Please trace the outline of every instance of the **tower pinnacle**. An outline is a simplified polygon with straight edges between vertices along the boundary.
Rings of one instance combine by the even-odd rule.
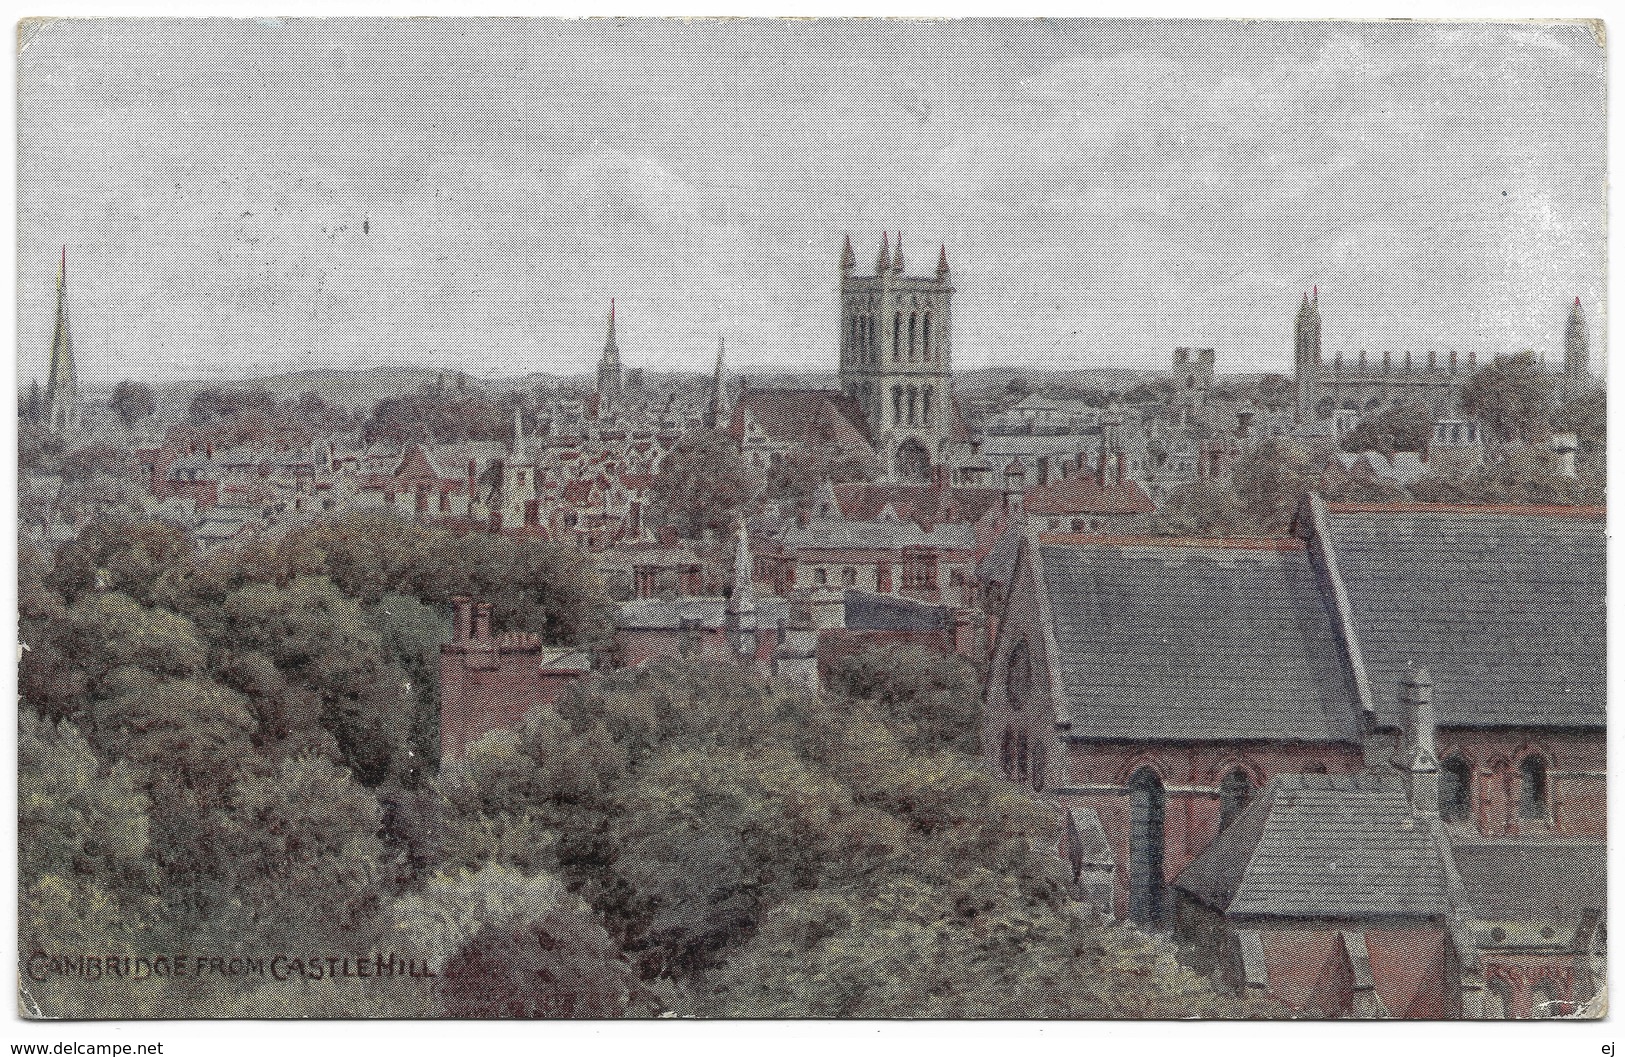
[[[939,260],[936,272],[939,281],[946,277],[950,271],[946,256],[945,243],[940,245],[939,254]]]
[[[839,266],[841,273],[845,275],[851,272],[855,266],[855,257],[849,233],[844,239],[844,244],[841,253]]]
[[[616,316],[615,301],[612,297],[609,313],[606,341],[598,369],[598,392],[601,404],[612,399],[622,391],[622,370],[616,336]]]
[[[876,263],[876,275],[882,275],[891,269],[891,261],[889,247],[889,236],[888,232],[883,232],[882,245]]]
[[[892,270],[896,273],[900,274],[904,271],[905,263],[902,245],[902,234],[900,231],[895,241],[895,246],[892,264]]]

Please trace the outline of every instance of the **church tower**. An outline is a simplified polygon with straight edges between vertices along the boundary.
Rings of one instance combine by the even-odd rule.
[[[1589,380],[1589,340],[1587,326],[1582,312],[1580,299],[1576,297],[1568,317],[1565,334],[1565,354],[1564,365],[1565,387],[1571,394],[1587,387]]]
[[[950,301],[954,290],[944,247],[940,248],[934,276],[907,276],[901,232],[894,241],[884,232],[873,276],[855,275],[855,256],[848,236],[840,253],[841,297],[840,376],[842,391],[862,409],[881,456],[883,477],[894,480],[929,481],[932,465],[941,461],[952,426]]]
[[[57,299],[55,323],[52,340],[45,405],[46,423],[53,432],[64,433],[78,430],[81,420],[81,406],[65,299],[66,267],[66,251],[64,246],[56,288]]]
[[[612,297],[610,308],[606,341],[598,368],[597,390],[600,400],[600,415],[606,410],[615,397],[622,393],[623,375],[616,335],[615,301]]]
[[[1318,309],[1318,285],[1311,294],[1305,294],[1295,321],[1294,332],[1294,367],[1297,395],[1297,419],[1301,422],[1313,422],[1319,397],[1319,379],[1321,364],[1321,321]]]

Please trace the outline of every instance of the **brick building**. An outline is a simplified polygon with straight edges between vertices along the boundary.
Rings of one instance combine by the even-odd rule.
[[[1596,895],[1534,909],[1506,893],[1507,861],[1533,861],[1561,845],[1573,862],[1601,856],[1605,829],[1603,512],[1594,508],[1326,506],[1313,497],[1300,506],[1293,538],[1273,540],[1060,537],[1027,533],[1020,545],[986,685],[984,743],[1001,773],[1055,796],[1081,846],[1070,854],[1076,866],[1109,850],[1111,909],[1153,927],[1170,927],[1188,902],[1181,923],[1230,953],[1228,976],[1311,1009],[1355,1012],[1353,991],[1340,984],[1307,996],[1293,974],[1358,981],[1368,960],[1384,1003],[1359,1008],[1395,1016],[1531,1015],[1537,981],[1548,1003],[1586,1000],[1585,963],[1598,936]],[[1387,863],[1403,833],[1437,824],[1436,869],[1456,850],[1473,863],[1438,901],[1418,903],[1405,942],[1449,955],[1395,955],[1380,934],[1394,915],[1351,897],[1329,864],[1357,854]],[[1236,825],[1243,820],[1294,850],[1302,907],[1278,907],[1279,929],[1263,929],[1248,917],[1247,877],[1283,876]],[[1434,778],[1430,791],[1400,806],[1392,799],[1395,780],[1413,781],[1417,725],[1401,700],[1402,688],[1423,667],[1432,674]],[[1431,965],[1406,998],[1385,965]],[[1320,823],[1300,815],[1314,797],[1343,799]],[[1513,935],[1538,939],[1507,960],[1497,945]],[[1207,852],[1205,881],[1182,876]],[[1403,871],[1384,880],[1400,892],[1415,886]],[[1246,933],[1269,933],[1262,955]],[[1366,828],[1336,827],[1368,815]]]

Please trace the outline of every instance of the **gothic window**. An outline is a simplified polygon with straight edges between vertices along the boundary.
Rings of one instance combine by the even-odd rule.
[[[908,326],[908,358],[911,362],[916,360],[917,356],[917,315],[910,312]]]
[[[901,421],[903,416],[903,390],[901,386],[893,386],[892,392],[893,412],[892,416],[893,422]]]
[[[1129,907],[1131,919],[1140,924],[1155,924],[1163,917],[1163,894],[1165,790],[1159,778],[1151,768],[1141,768],[1129,779],[1130,833]]]
[[[933,408],[932,403],[933,392],[931,386],[927,386],[923,388],[922,405],[922,423],[927,426],[931,425]]]
[[[1506,981],[1498,976],[1487,981],[1485,995],[1485,1020],[1501,1019],[1511,1019],[1513,1006],[1511,988]]]
[[[1220,804],[1221,808],[1220,825],[1221,830],[1228,828],[1245,809],[1251,800],[1253,793],[1252,784],[1245,770],[1237,766],[1225,774],[1220,784]]]
[[[902,311],[897,311],[894,315],[894,323],[892,339],[892,358],[894,362],[899,360],[901,348],[902,328]]]
[[[1031,751],[1031,778],[1032,786],[1035,791],[1043,791],[1047,784],[1047,751],[1045,743],[1041,738],[1034,738]]]
[[[1031,694],[1033,675],[1033,670],[1027,640],[1023,637],[1013,646],[1007,662],[1006,685],[1007,701],[1012,709],[1020,709]]]
[[[1018,740],[1016,766],[1016,779],[1025,781],[1029,776],[1030,770],[1029,749],[1027,739],[1023,737]]]
[[[1469,764],[1459,756],[1452,755],[1441,764],[1439,778],[1439,812],[1441,819],[1447,822],[1463,822],[1469,817],[1472,793],[1472,770]]]
[[[915,387],[911,385],[907,387],[907,420],[910,425],[915,424],[916,420],[917,402],[917,391]]]
[[[1518,814],[1521,819],[1533,821],[1543,821],[1549,818],[1547,768],[1544,758],[1533,754],[1524,758],[1519,765],[1519,785]]]
[[[922,317],[922,339],[923,359],[927,362],[931,361],[933,353],[931,321],[931,314],[928,310]]]
[[[1013,729],[1007,728],[1003,736],[1000,753],[1001,770],[1006,778],[1013,780],[1015,776],[1015,735]]]

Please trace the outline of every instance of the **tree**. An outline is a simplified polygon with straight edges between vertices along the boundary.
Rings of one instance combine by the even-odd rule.
[[[650,487],[649,516],[654,524],[673,527],[683,538],[696,539],[706,531],[724,535],[732,530],[740,515],[750,513],[757,490],[738,448],[726,434],[711,429],[687,432],[663,459]]]
[[[973,665],[958,655],[946,655],[914,646],[889,646],[866,650],[844,657],[830,674],[829,689],[846,697],[871,701],[884,710],[887,721],[911,750],[926,751],[950,747],[970,756],[979,753],[979,726],[981,711],[980,679]]]
[[[151,387],[143,383],[124,379],[115,386],[109,403],[126,429],[154,414],[157,408]]]
[[[1541,442],[1550,432],[1555,379],[1547,373],[1532,352],[1523,352],[1509,357],[1501,357],[1475,371],[1461,390],[1460,405],[1465,413],[1476,417],[1504,441]]]
[[[639,985],[635,972],[582,899],[570,892],[558,877],[543,873],[528,875],[498,864],[477,870],[437,874],[420,891],[396,902],[393,915],[399,932],[419,950],[436,952],[431,965],[440,974],[435,987],[443,1016],[501,1018],[562,1017],[615,1017],[653,1011],[649,993]]]
[[[1343,439],[1342,447],[1345,452],[1355,453],[1373,450],[1390,457],[1397,451],[1412,452],[1425,452],[1432,437],[1433,417],[1426,405],[1414,402],[1404,402],[1362,419]]]

